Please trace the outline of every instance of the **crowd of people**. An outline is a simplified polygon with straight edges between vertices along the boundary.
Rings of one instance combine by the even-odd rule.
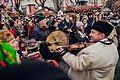
[[[118,50],[119,45],[119,41],[117,33],[116,28],[120,27],[120,13],[118,12],[112,12],[102,14],[96,10],[91,11],[93,12],[86,12],[77,14],[75,13],[65,13],[61,15],[58,16],[57,14],[53,15],[47,16],[41,13],[39,14],[26,16],[26,17],[22,16],[14,17],[5,16],[4,17],[5,13],[0,13],[1,18],[0,27],[0,73],[2,80],[7,79],[23,79],[23,75],[21,74],[25,74],[24,78],[27,80],[39,80],[37,79],[46,80],[52,79],[59,80],[114,80],[115,70],[119,57]],[[48,47],[52,45],[51,43],[46,41],[47,36],[52,32],[58,30],[59,30],[63,32],[67,35],[68,39],[68,45],[79,43],[77,45],[69,46],[69,48],[77,48],[74,50],[70,50],[67,48],[63,48],[63,46],[59,46],[59,40],[56,44],[57,45],[56,50],[56,52],[51,52]],[[1,11],[4,10],[1,7]],[[16,74],[16,77],[12,76]],[[35,61],[31,60],[35,59]],[[50,72],[49,74],[46,72]],[[13,73],[13,75],[10,74]],[[64,69],[67,68],[66,70]],[[52,77],[55,76],[57,77]]]

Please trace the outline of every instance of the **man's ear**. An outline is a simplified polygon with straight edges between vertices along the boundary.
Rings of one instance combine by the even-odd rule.
[[[101,33],[100,36],[102,38],[106,38],[107,36],[103,33]]]

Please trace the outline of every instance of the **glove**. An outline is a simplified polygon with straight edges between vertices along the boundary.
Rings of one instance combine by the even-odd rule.
[[[62,57],[63,56],[69,51],[67,50],[63,50],[60,54],[61,59]]]

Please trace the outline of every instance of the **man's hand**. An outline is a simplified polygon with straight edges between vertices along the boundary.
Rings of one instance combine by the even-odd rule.
[[[70,29],[67,29],[68,32],[74,32]]]
[[[57,52],[61,52],[60,53],[64,50],[63,47],[64,46],[59,46],[56,48]]]

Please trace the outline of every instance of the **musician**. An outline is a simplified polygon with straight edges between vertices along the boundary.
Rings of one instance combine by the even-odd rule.
[[[37,41],[41,41],[40,48],[40,52],[44,60],[45,59],[54,59],[53,57],[53,53],[52,55],[47,47],[47,46],[50,44],[46,42],[46,38],[49,33],[49,31],[46,27],[46,20],[44,15],[43,14],[39,14],[37,15],[36,16],[37,21],[36,26],[32,31],[32,37]]]
[[[60,46],[58,47],[60,54],[61,58],[70,66],[68,73],[69,78],[72,80],[113,80],[114,78],[114,74],[117,62],[118,62],[118,58],[119,58],[118,54],[117,47],[113,42],[113,41],[108,38],[107,38],[113,29],[113,26],[107,22],[103,21],[97,21],[93,23],[91,31],[90,36],[92,42],[96,42],[94,44],[87,47],[86,47],[79,52],[78,53],[77,55],[72,54],[66,50],[65,50]],[[81,45],[77,46],[80,47],[80,46]],[[87,46],[86,44],[85,46]]]

